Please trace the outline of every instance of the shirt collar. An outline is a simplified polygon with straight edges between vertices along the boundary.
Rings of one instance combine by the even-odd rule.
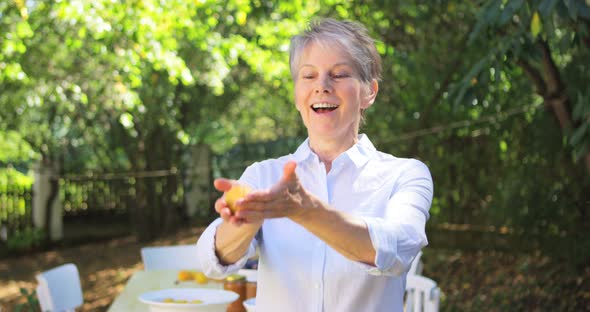
[[[299,163],[303,162],[315,154],[313,152],[310,148],[309,145],[309,138],[307,138],[298,148],[294,154],[293,155],[294,160],[298,163]]]
[[[358,142],[347,151],[343,154],[347,155],[350,160],[359,168],[371,159],[376,151],[376,149],[372,143],[369,139],[367,135],[361,133],[358,138]]]
[[[337,158],[346,157],[354,163],[356,167],[360,167],[364,165],[373,155],[377,150],[369,139],[368,136],[364,134],[360,134],[358,137],[358,142],[354,145],[348,150]],[[307,138],[298,148],[293,155],[294,160],[298,163],[303,162],[311,158],[318,158],[309,146],[309,138]]]

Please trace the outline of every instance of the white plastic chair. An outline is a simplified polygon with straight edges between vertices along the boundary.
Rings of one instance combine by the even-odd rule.
[[[407,275],[405,312],[438,312],[440,300],[440,290],[437,286],[436,282],[429,278],[417,275]]]
[[[75,264],[69,263],[54,268],[36,275],[38,283],[36,290],[42,312],[49,311],[54,312],[71,311],[75,311],[75,308],[83,305],[83,295],[78,270]]]
[[[408,275],[421,275],[422,273],[423,268],[423,264],[421,260],[422,252],[420,250],[414,259],[408,272]]]
[[[200,266],[197,257],[197,250],[196,243],[192,245],[157,246],[155,247],[145,247],[141,249],[141,255],[144,266],[144,270],[148,271],[151,270],[176,269],[185,270],[199,270]]]

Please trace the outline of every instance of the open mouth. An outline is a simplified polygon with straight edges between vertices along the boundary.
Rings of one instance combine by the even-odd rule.
[[[317,104],[313,104],[311,107],[315,112],[320,113],[325,113],[333,111],[337,109],[339,105],[327,103],[315,103]]]

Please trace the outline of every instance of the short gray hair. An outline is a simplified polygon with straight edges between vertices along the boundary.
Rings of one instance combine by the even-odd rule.
[[[368,31],[362,24],[351,21],[341,21],[330,18],[314,19],[304,33],[291,37],[289,65],[292,77],[295,80],[297,73],[297,69],[303,51],[307,45],[313,42],[318,43],[333,43],[337,44],[349,54],[360,76],[360,80],[365,83],[369,83],[374,79],[379,81],[381,78],[381,58],[376,49],[374,40],[368,35]]]

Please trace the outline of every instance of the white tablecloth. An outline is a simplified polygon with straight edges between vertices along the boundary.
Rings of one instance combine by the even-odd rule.
[[[138,296],[144,292],[172,288],[202,288],[223,289],[222,282],[210,281],[206,284],[199,284],[195,282],[181,282],[175,285],[178,270],[154,270],[152,271],[139,271],[134,273],[127,283],[122,293],[117,297],[109,308],[108,312],[140,312],[148,311],[148,305],[139,301]],[[225,312],[224,308],[219,312]]]

